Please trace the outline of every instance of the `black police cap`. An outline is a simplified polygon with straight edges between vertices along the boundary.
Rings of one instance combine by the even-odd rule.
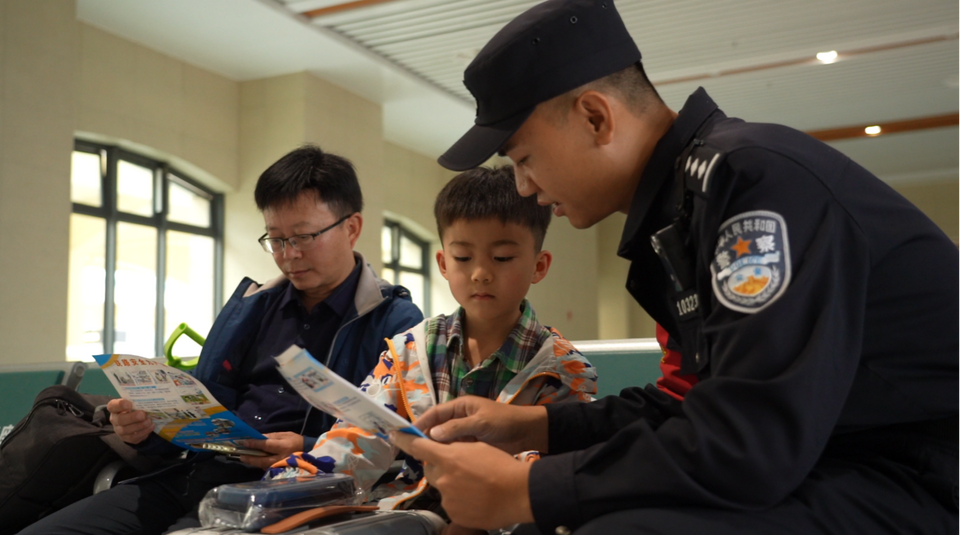
[[[475,125],[437,160],[448,169],[461,171],[477,167],[499,150],[530,115],[538,104],[585,84],[628,67],[641,59],[640,51],[629,34],[614,5],[613,0],[549,0],[533,7],[510,22],[489,41],[465,70],[464,83],[478,103]]]

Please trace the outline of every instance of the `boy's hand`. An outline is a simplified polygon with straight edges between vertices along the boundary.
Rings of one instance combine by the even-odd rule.
[[[416,427],[435,440],[442,442],[460,441],[464,442],[479,441],[492,445],[510,454],[514,454],[530,450],[548,452],[547,412],[543,406],[514,406],[475,396],[464,396],[430,409],[415,422]]]
[[[531,464],[518,461],[508,454],[481,442],[442,444],[400,432],[392,432],[389,439],[393,444],[423,462],[424,473],[429,483],[439,490],[442,498],[442,506],[453,522],[461,526],[483,529],[495,529],[518,523],[534,522],[528,494],[528,481]]]
[[[138,444],[147,438],[154,429],[154,424],[144,411],[134,410],[132,402],[125,399],[115,399],[108,402],[106,407],[110,415],[110,421],[114,428],[115,433],[125,442],[131,444]]]
[[[238,458],[243,463],[265,469],[269,468],[276,462],[286,458],[293,453],[302,452],[304,443],[302,435],[290,432],[278,432],[274,433],[266,433],[267,440],[249,439],[243,441],[244,447],[261,450],[273,454],[269,456],[252,456],[242,455]]]

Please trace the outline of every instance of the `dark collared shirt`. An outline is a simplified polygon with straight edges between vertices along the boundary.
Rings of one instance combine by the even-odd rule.
[[[305,348],[321,362],[326,362],[338,329],[344,320],[351,312],[360,274],[361,266],[358,262],[349,276],[323,301],[308,312],[302,303],[301,294],[292,284],[288,284],[283,296],[265,312],[258,337],[253,347],[254,357],[245,360],[250,366],[242,370],[240,376],[241,392],[237,413],[243,420],[249,422],[260,432],[299,431],[302,427],[309,405],[291,388],[277,371],[273,357],[279,355],[293,344]]]

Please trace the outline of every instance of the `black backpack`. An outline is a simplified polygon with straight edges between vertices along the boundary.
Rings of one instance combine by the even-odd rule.
[[[67,386],[55,384],[39,393],[30,412],[0,443],[0,535],[12,535],[46,515],[92,494],[96,476],[109,463],[122,459],[139,471],[150,470],[152,464],[149,458],[140,455],[114,433],[105,406],[112,397],[82,394]]]

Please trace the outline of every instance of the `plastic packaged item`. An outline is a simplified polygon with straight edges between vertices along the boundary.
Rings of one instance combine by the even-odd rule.
[[[433,512],[422,510],[411,510],[409,511],[378,511],[374,513],[310,529],[299,533],[303,535],[439,535],[446,525],[445,521]]]
[[[313,476],[222,485],[209,491],[199,505],[199,518],[203,527],[230,528],[251,532],[305,510],[327,505],[358,505],[361,499],[356,490],[353,478],[343,474],[318,474]]]
[[[302,535],[440,535],[446,525],[443,519],[431,511],[413,510],[409,511],[382,511],[354,514],[349,514],[326,518],[308,524],[309,527],[299,526],[283,533]],[[179,530],[169,535],[235,535],[243,532],[239,530],[227,528],[202,527]]]

